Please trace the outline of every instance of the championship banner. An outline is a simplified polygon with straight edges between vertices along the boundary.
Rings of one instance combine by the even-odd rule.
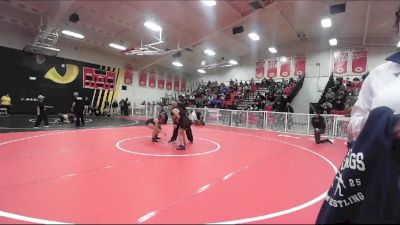
[[[355,49],[353,50],[352,59],[352,73],[357,75],[364,74],[367,70],[367,56],[368,54],[367,49],[363,48],[359,49]]]
[[[180,89],[179,85],[180,81],[179,83],[179,77],[174,77],[174,89],[175,91],[179,91],[179,87]]]
[[[261,62],[256,62],[256,78],[259,79],[260,79],[264,78],[265,68],[265,61],[259,61]]]
[[[306,72],[306,56],[296,56],[295,59],[295,70],[294,75],[297,76],[304,76]]]
[[[342,76],[347,75],[348,71],[347,66],[348,68],[348,63],[349,53],[346,51],[336,51],[335,50],[334,55],[333,74],[337,76]]]
[[[165,75],[163,74],[159,74],[158,79],[158,88],[160,89],[164,89],[165,87]]]
[[[166,89],[168,90],[172,90],[172,76],[171,75],[167,75],[167,80]]]
[[[143,87],[147,86],[147,71],[143,70],[142,70],[139,75],[139,85],[141,86],[145,86]]]
[[[280,75],[282,78],[286,78],[286,77],[290,76],[291,70],[291,61],[292,61],[291,57],[287,57],[286,59],[288,60],[284,61],[281,61],[280,70]]]
[[[271,59],[273,60],[268,60],[268,68],[267,73],[269,78],[275,78],[277,75],[277,62],[279,62],[275,59]]]
[[[156,76],[157,76],[156,72],[152,71],[150,71],[149,74],[149,87],[153,87],[152,88],[156,87]]]
[[[133,71],[129,69],[126,69],[124,75],[124,83],[127,85],[132,85],[133,77]]]
[[[182,92],[186,92],[186,81],[183,77],[181,80],[181,90]]]

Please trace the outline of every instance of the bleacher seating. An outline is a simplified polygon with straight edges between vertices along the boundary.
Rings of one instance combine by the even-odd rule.
[[[286,102],[291,102],[303,85],[304,77],[300,76],[296,81],[292,78],[288,80],[278,81],[264,79],[261,83],[257,83],[253,80],[242,82],[244,81],[231,80],[228,84],[208,81],[199,83],[189,95],[183,96],[180,97],[180,101],[185,103],[187,106],[200,107],[220,108],[239,109],[258,111],[263,111],[267,108],[272,108],[273,111],[282,111],[286,104]]]
[[[350,115],[352,108],[356,102],[364,79],[368,76],[368,71],[365,75],[358,77],[354,77],[351,81],[350,78],[337,77],[335,80],[332,73],[322,95],[318,103],[318,110],[322,111],[322,113],[327,114],[346,115]]]

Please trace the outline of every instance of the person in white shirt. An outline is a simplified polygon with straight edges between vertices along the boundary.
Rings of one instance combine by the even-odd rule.
[[[400,114],[400,51],[386,58],[387,62],[373,69],[363,83],[358,99],[352,110],[350,122],[351,126],[351,133],[354,139],[356,139],[360,133],[369,115],[369,112],[374,109],[383,106],[391,108],[395,114]],[[400,25],[400,9],[396,14],[397,18],[395,25],[400,26]],[[399,27],[398,33],[400,38],[400,27]]]
[[[353,107],[351,116],[351,120],[352,131],[355,139],[359,135],[368,117],[370,111],[376,108],[383,106],[391,108],[394,112],[396,114],[400,113],[400,52],[399,52],[387,58],[388,62],[384,63],[373,70],[371,72],[364,82],[361,89],[360,94],[356,103]]]

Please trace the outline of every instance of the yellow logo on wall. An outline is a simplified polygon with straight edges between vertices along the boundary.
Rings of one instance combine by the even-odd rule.
[[[75,65],[67,64],[66,65],[66,71],[64,75],[60,75],[56,70],[55,67],[53,67],[48,71],[44,77],[45,78],[51,80],[56,83],[61,84],[67,84],[73,82],[77,77],[79,73],[79,67]]]

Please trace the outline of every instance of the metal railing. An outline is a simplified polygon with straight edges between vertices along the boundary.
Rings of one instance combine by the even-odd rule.
[[[188,113],[193,110],[201,112],[204,117],[204,121],[206,124],[210,124],[242,128],[264,130],[295,134],[304,135],[313,135],[314,133],[313,128],[311,124],[312,114],[291,113],[287,113],[263,111],[228,110],[226,109],[204,108],[193,108],[187,107]],[[347,129],[350,118],[339,115],[321,115],[324,117],[326,124],[325,134],[323,135],[333,138],[347,138]],[[139,116],[148,118],[157,116],[161,109],[160,106],[143,105],[132,109],[132,116]],[[165,108],[169,116],[169,109]],[[171,119],[170,115],[169,120]]]

